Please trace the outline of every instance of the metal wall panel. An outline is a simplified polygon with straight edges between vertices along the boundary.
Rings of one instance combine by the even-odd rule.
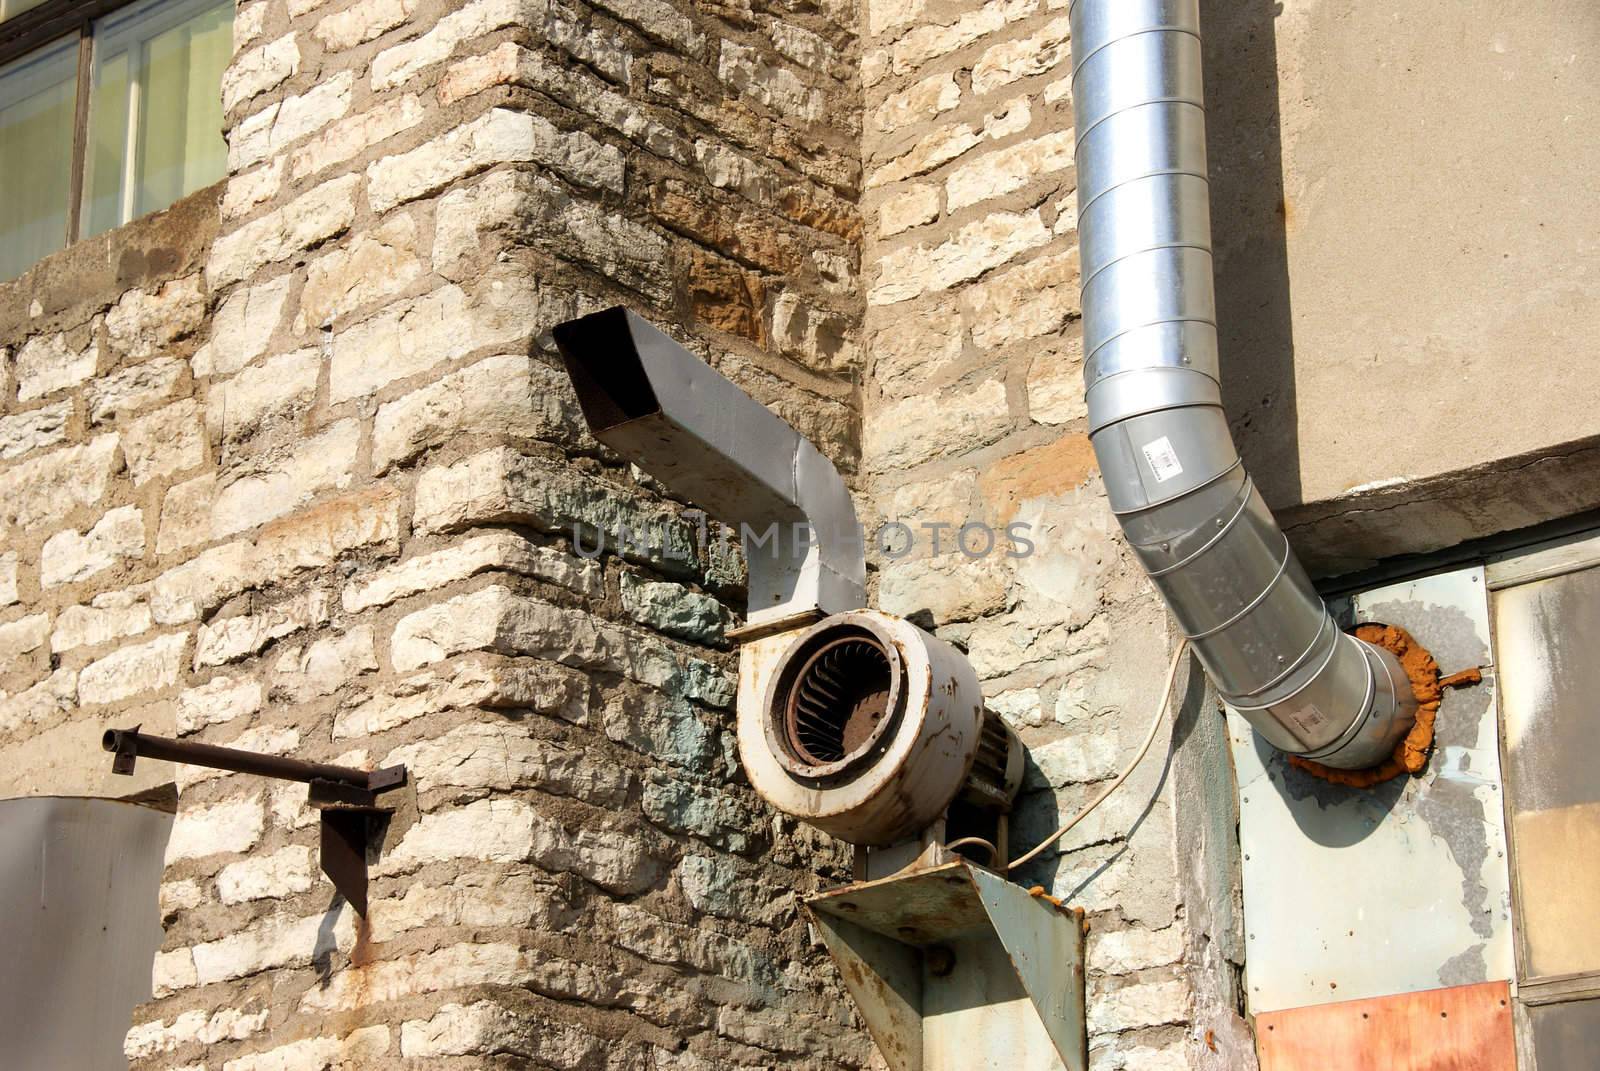
[[[126,1071],[122,1047],[133,1007],[151,997],[151,966],[163,938],[157,896],[172,815],[145,807],[104,799],[39,797],[0,801],[0,949],[5,949],[5,967],[0,972],[0,1067],[69,1071]]]
[[[1401,625],[1432,651],[1445,674],[1476,666],[1484,668],[1484,684],[1446,693],[1438,719],[1438,746],[1425,774],[1361,790],[1333,786],[1294,769],[1235,715],[1229,715],[1230,738],[1240,792],[1240,834],[1243,857],[1248,996],[1253,1013],[1507,979],[1513,975],[1510,905],[1487,599],[1482,569],[1469,569],[1365,592],[1352,600],[1355,619]]]

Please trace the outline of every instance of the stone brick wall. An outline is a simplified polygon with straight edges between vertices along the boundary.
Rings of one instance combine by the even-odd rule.
[[[224,85],[230,176],[162,213],[59,253],[0,291],[0,740],[9,749],[0,794],[178,795],[161,901],[166,940],[125,1047],[134,1067],[241,1071],[358,1066],[628,1068],[879,1066],[796,902],[800,893],[845,878],[845,850],[767,811],[736,769],[728,629],[744,603],[740,565],[703,552],[698,518],[586,436],[548,338],[555,322],[621,302],[650,317],[820,444],[859,491],[865,517],[909,523],[917,544],[872,562],[877,600],[960,644],[1032,752],[1016,843],[1033,844],[1113,777],[1143,734],[1170,642],[1165,618],[1119,541],[1087,445],[1081,396],[1069,63],[1064,0],[466,0],[248,0]],[[1055,852],[1023,875],[1090,911],[1090,1023],[1095,1071],[1245,1067],[1253,1057],[1240,1019],[1233,800],[1214,701],[1190,679],[1170,759],[1156,758]],[[321,760],[412,769],[376,863],[369,921],[359,925],[316,869],[316,819],[301,787],[146,762],[135,779],[112,779],[97,743],[104,727],[140,724],[154,732]],[[1032,554],[963,554],[955,531],[966,521],[1025,526]],[[623,528],[657,545],[617,546]]]
[[[697,553],[695,518],[586,437],[548,339],[553,323],[621,301],[684,333],[684,340],[855,472],[858,452],[860,93],[853,3],[668,3],[663,0],[250,0],[240,6],[224,87],[230,177],[160,215],[64,251],[0,291],[6,394],[0,426],[0,732],[9,750],[6,793],[180,791],[160,902],[166,940],[125,1045],[133,1067],[245,1071],[356,1066],[628,1068],[863,1067],[871,1050],[797,909],[797,895],[843,876],[844,852],[764,810],[738,776],[732,733],[733,659],[724,635],[742,603],[738,566]],[[316,869],[316,818],[301,786],[145,762],[135,781],[111,781],[96,739],[107,724],[312,759],[412,769],[375,867],[369,920],[359,924]],[[679,552],[610,546],[596,559],[576,553],[626,525]]]
[[[1147,730],[1172,640],[1165,614],[1124,545],[1104,497],[1087,434],[1083,397],[1069,25],[1066,0],[868,0],[864,14],[863,245],[867,371],[862,465],[877,517],[908,525],[877,555],[877,594],[882,608],[917,620],[968,650],[993,706],[1020,732],[1032,755],[1013,841],[1030,847],[1077,810],[1126,764]],[[1088,910],[1090,1065],[1099,1071],[1152,1071],[1253,1066],[1252,1045],[1239,1017],[1232,796],[1218,710],[1195,673],[1178,719],[1173,756],[1164,765],[1161,745],[1124,788],[1020,877]],[[1032,548],[1002,538],[984,555],[988,536],[973,528],[963,549],[958,529],[970,521],[996,533],[1019,523]]]

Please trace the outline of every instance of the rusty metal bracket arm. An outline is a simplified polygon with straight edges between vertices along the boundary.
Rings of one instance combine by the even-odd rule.
[[[113,773],[131,775],[139,757],[211,768],[309,784],[308,802],[321,813],[320,867],[358,915],[366,916],[368,880],[367,853],[390,811],[378,806],[378,795],[407,784],[407,768],[401,765],[370,771],[145,734],[136,727],[130,730],[107,730],[102,738],[102,748],[114,754]]]

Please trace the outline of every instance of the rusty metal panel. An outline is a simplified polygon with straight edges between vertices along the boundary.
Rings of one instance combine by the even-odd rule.
[[[1496,633],[1501,669],[1500,685],[1524,975],[1528,979],[1600,971],[1600,818],[1600,770],[1595,761],[1595,741],[1600,738],[1600,710],[1594,705],[1600,682],[1600,569],[1590,568],[1498,591],[1494,595]]]
[[[1084,1013],[1083,934],[1079,918],[1003,879],[961,861],[828,891],[806,904],[891,1071],[1087,1071],[1087,1049]]]
[[[6,965],[0,976],[0,1058],[5,1067],[121,1071],[127,1067],[122,1048],[133,1007],[151,998],[151,965],[162,940],[157,894],[172,815],[145,807],[104,799],[39,797],[0,801],[0,948],[6,949]]]
[[[1360,790],[1331,785],[1293,768],[1234,714],[1229,716],[1230,740],[1239,787],[1250,1010],[1264,1012],[1510,978],[1513,970],[1509,891],[1487,599],[1482,570],[1475,568],[1376,589],[1355,597],[1348,611],[1355,619],[1401,625],[1433,652],[1444,674],[1481,666],[1486,679],[1479,687],[1446,691],[1438,720],[1437,748],[1425,774]]]
[[[1259,1016],[1256,1024],[1261,1071],[1513,1071],[1517,1071],[1509,986],[1504,981],[1273,1012]]]

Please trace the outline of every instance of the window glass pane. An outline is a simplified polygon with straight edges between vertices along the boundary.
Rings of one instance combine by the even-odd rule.
[[[1600,1000],[1586,1000],[1529,1008],[1538,1071],[1593,1071],[1600,1048]]]
[[[0,22],[9,19],[41,4],[45,0],[0,0]]]
[[[66,240],[75,103],[77,38],[67,38],[0,68],[0,279],[10,279],[26,271],[37,260],[62,247]]]
[[[158,209],[222,177],[226,169],[226,146],[221,134],[220,76],[231,54],[232,0],[152,0],[116,12],[96,23],[83,234],[92,235]]]
[[[1495,601],[1497,654],[1506,755],[1505,775],[1512,821],[1518,910],[1526,979],[1600,971],[1600,769],[1593,759],[1600,733],[1600,568],[1590,568],[1501,590]]]

